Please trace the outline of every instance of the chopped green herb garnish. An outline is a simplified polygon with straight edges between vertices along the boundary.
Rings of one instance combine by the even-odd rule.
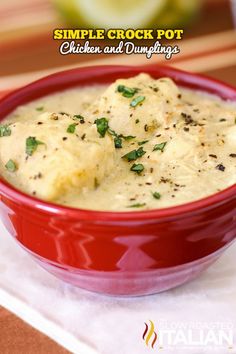
[[[146,206],[146,203],[138,203],[131,205],[127,206],[127,208],[138,208]]]
[[[140,174],[144,169],[144,166],[141,164],[133,164],[131,168],[129,169],[132,171],[138,173],[136,174]]]
[[[108,127],[108,133],[113,136],[116,137],[121,137],[121,135],[118,135],[115,131]]]
[[[114,136],[114,142],[115,148],[122,148],[122,139],[126,140],[130,140],[136,137],[134,136],[125,136],[121,134],[119,136],[115,131],[108,127],[108,133],[113,136]]]
[[[113,136],[118,137],[119,136],[115,131],[108,127],[108,133]]]
[[[6,125],[0,124],[0,137],[9,136],[11,135],[11,130],[9,126],[10,125]]]
[[[97,128],[98,133],[102,136],[100,137],[104,137],[109,127],[108,122],[108,120],[107,119],[103,117],[103,118],[96,119],[95,121]]]
[[[34,137],[28,137],[26,140],[26,154],[30,156],[32,156],[32,155],[36,150],[38,146],[39,145],[43,145],[44,143],[38,140]]]
[[[135,107],[140,104],[145,100],[145,96],[139,96],[135,98],[131,101],[130,105],[131,107]]]
[[[153,192],[152,194],[155,199],[160,199],[161,198],[161,194],[157,192]]]
[[[120,135],[119,135],[113,130],[108,127],[108,133],[114,137],[114,142],[115,148],[122,148],[122,140]]]
[[[44,109],[44,107],[42,106],[38,107],[37,106],[36,111],[43,111]]]
[[[128,153],[122,156],[122,158],[126,159],[128,162],[132,161],[137,159],[137,155],[136,150],[132,150],[134,151],[131,151]]]
[[[128,141],[132,139],[136,138],[136,136],[130,136],[132,135],[126,136],[125,136],[121,134],[120,137],[124,139],[126,141]]]
[[[122,141],[121,137],[118,136],[114,138],[114,142],[115,148],[122,148]]]
[[[168,142],[162,142],[164,143],[157,144],[154,146],[153,151],[158,151],[159,149],[162,153],[163,152],[165,147],[167,143]]]
[[[130,88],[123,85],[119,85],[117,88],[117,91],[123,94],[121,95],[125,97],[127,98],[130,98],[134,96],[139,90],[140,89],[134,88]]]
[[[128,162],[133,161],[139,158],[140,157],[141,157],[147,152],[143,150],[143,147],[138,148],[140,149],[134,150],[133,150],[121,157],[127,160]]]
[[[67,128],[67,133],[74,133],[77,125],[77,123],[72,123],[74,124],[70,124]]]
[[[148,141],[149,143],[149,140],[145,140],[145,141],[138,142],[139,147],[140,146],[146,144]]]
[[[14,161],[10,159],[6,164],[5,166],[8,171],[11,172],[15,172],[17,168],[17,167]]]
[[[140,147],[140,148],[136,150],[136,153],[138,158],[143,156],[143,155],[147,152],[143,150],[143,147]]]
[[[83,124],[85,123],[85,120],[83,116],[79,115],[74,115],[73,118],[75,119],[79,119],[80,123]]]

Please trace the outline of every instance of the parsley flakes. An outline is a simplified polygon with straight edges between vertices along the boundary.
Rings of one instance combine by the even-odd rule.
[[[118,135],[126,141],[128,141],[132,139],[136,138],[136,136],[130,136],[132,135],[126,136],[125,137],[122,133],[121,135]]]
[[[44,110],[44,107],[42,106],[35,108],[35,110],[40,112]]]
[[[121,137],[117,136],[114,138],[114,142],[115,148],[122,148],[122,141]]]
[[[5,166],[8,171],[11,172],[15,172],[17,168],[17,167],[14,161],[10,159],[6,164]]]
[[[127,208],[138,208],[146,206],[146,203],[138,203],[131,205],[127,206]]]
[[[114,144],[115,148],[122,148],[122,142],[121,135],[119,135],[113,130],[109,128],[108,129],[108,133],[114,137]]]
[[[164,143],[157,144],[154,146],[153,151],[158,151],[158,150],[162,152],[163,152],[165,147],[167,143],[168,142],[162,142]]]
[[[9,126],[10,125],[6,125],[0,124],[0,137],[9,136],[11,135],[11,130]]]
[[[77,124],[78,123],[72,123],[74,124],[70,124],[67,129],[67,133],[72,133],[72,135],[75,131]]]
[[[145,140],[145,141],[138,142],[139,147],[140,146],[146,144],[148,141],[149,143],[149,140]]]
[[[143,156],[143,155],[147,152],[143,150],[143,147],[138,148],[140,149],[134,150],[133,150],[121,157],[127,160],[128,162],[133,161]]]
[[[97,128],[97,132],[101,135],[99,136],[104,137],[109,127],[108,122],[108,120],[107,119],[103,117],[103,118],[96,119],[95,121]]]
[[[137,106],[142,103],[145,99],[145,96],[139,96],[135,98],[131,101],[130,106],[135,108]]]
[[[95,122],[97,126],[97,130],[101,137],[104,137],[107,131],[111,136],[115,137],[114,138],[114,142],[115,148],[122,148],[122,139],[129,141],[130,140],[136,137],[134,136],[125,136],[122,134],[118,134],[113,130],[109,127],[109,124],[107,119],[103,117],[103,118],[96,119]]]
[[[119,85],[117,88],[117,92],[122,93],[122,97],[123,96],[127,98],[131,98],[140,90],[136,88],[130,88],[123,85]]]
[[[158,192],[152,192],[152,195],[154,198],[159,200],[161,198],[161,194]]]
[[[44,143],[36,139],[36,137],[28,137],[26,140],[26,150],[25,150],[27,155],[29,156],[33,156],[32,155],[36,150],[38,146],[39,145],[43,145]]]
[[[138,173],[136,174],[140,174],[144,169],[144,166],[141,164],[133,164],[131,168],[129,169],[132,171]]]

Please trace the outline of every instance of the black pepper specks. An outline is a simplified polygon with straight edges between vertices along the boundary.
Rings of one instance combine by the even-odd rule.
[[[36,180],[37,179],[41,179],[43,177],[41,172],[37,173],[39,174],[34,175],[33,179]]]
[[[183,112],[181,114],[182,118],[184,118],[185,124],[188,125],[190,124],[196,126],[197,124],[198,123],[194,121],[191,115],[187,114]]]
[[[216,166],[216,170],[217,169],[220,171],[224,172],[225,170],[225,166],[223,164],[219,164]]]

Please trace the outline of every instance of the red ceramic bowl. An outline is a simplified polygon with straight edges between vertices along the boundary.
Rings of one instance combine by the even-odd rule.
[[[133,212],[102,212],[76,209],[45,202],[27,195],[17,190],[2,179],[0,185],[0,213],[4,224],[13,237],[24,247],[41,266],[65,281],[89,290],[108,294],[123,295],[139,295],[156,293],[179,285],[193,278],[214,262],[236,237],[236,185],[207,198],[179,206],[156,210]],[[236,101],[236,89],[220,82],[198,75],[191,74],[166,67],[152,66],[142,67],[103,66],[82,68],[54,74],[11,93],[0,101],[0,120],[18,106],[45,95],[73,87],[93,84],[110,83],[119,78],[127,78],[145,71],[155,78],[166,76],[171,77],[178,85],[213,93],[223,98]]]

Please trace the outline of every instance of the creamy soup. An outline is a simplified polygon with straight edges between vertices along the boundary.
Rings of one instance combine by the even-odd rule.
[[[29,194],[47,201],[79,208],[90,209],[124,211],[160,208],[177,205],[196,200],[218,192],[236,183],[236,105],[222,100],[214,96],[181,88],[168,78],[155,80],[145,73],[129,79],[120,79],[108,86],[94,86],[72,89],[47,96],[18,108],[1,123],[0,130],[0,172],[3,177],[17,188]]]

